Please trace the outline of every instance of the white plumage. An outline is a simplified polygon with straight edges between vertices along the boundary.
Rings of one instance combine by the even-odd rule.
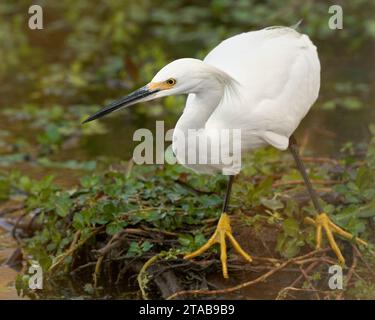
[[[238,173],[231,165],[215,162],[209,148],[207,150],[207,163],[189,161],[188,154],[199,154],[197,139],[206,140],[209,145],[216,144],[231,149],[230,142],[220,140],[217,132],[222,129],[238,129],[241,133],[241,153],[268,144],[282,150],[287,149],[290,137],[317,98],[320,85],[320,65],[316,48],[307,36],[299,33],[291,27],[272,27],[261,30],[236,35],[222,42],[209,53],[203,61],[197,59],[187,58],[175,60],[164,67],[158,72],[149,84],[111,104],[88,118],[85,122],[97,119],[109,113],[140,102],[177,94],[188,94],[185,109],[176,126],[173,138],[173,149],[179,162],[201,173],[213,173],[219,170],[230,175]],[[199,130],[195,136],[188,133],[193,130]],[[179,139],[178,133],[185,135],[186,139]]]
[[[245,99],[241,100],[226,101],[218,107],[207,121],[206,126],[214,126],[218,123],[226,123],[241,127],[247,133],[259,136],[277,148],[282,149],[287,149],[287,140],[315,101],[318,96],[320,84],[320,66],[316,48],[306,35],[301,34],[290,28],[272,28],[259,31],[241,34],[224,41],[209,53],[203,61],[226,72],[241,85],[241,96]],[[280,135],[279,141],[277,137],[267,137],[267,132],[271,132],[276,135]],[[245,142],[244,148],[251,148],[252,145]]]
[[[177,81],[176,88],[160,92],[160,96],[181,93],[189,93],[184,112],[176,126],[176,130],[203,129],[201,133],[216,139],[208,133],[213,129],[241,129],[242,143],[242,150],[247,151],[268,144],[282,150],[288,148],[289,138],[318,97],[320,82],[320,66],[317,50],[308,37],[291,28],[281,27],[274,27],[236,35],[222,42],[210,52],[202,62],[194,59],[179,59],[164,67],[152,81],[159,82],[173,76]],[[199,172],[211,173],[217,169],[224,170],[223,165],[188,165],[186,159],[178,159],[181,163]],[[173,148],[178,157],[179,142],[175,141]]]

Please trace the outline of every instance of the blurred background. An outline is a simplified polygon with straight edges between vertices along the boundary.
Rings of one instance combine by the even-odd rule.
[[[361,0],[343,1],[287,1],[221,0],[203,1],[185,0],[167,1],[149,0],[97,1],[79,0],[47,1],[9,0],[0,3],[0,166],[24,166],[25,159],[36,161],[45,168],[93,167],[92,160],[103,156],[130,159],[134,147],[132,136],[135,129],[145,127],[154,130],[155,120],[166,120],[166,129],[173,127],[184,106],[184,97],[173,97],[132,108],[98,123],[82,127],[79,121],[102,105],[148,82],[159,69],[172,60],[183,57],[202,58],[223,39],[235,34],[274,25],[290,26],[304,19],[298,30],[309,35],[318,48],[322,66],[322,85],[319,99],[299,129],[298,134],[304,152],[312,152],[316,155],[333,155],[339,152],[343,142],[349,148],[370,138],[369,125],[375,120],[374,95],[374,49],[375,29],[374,2]],[[44,30],[29,30],[28,25],[28,9],[31,4],[38,4],[43,8]],[[341,5],[344,13],[344,25],[342,30],[330,30],[328,7],[333,4]]]
[[[275,25],[292,26],[302,19],[299,31],[308,35],[317,46],[322,68],[321,92],[318,100],[296,133],[304,155],[339,158],[344,154],[364,155],[371,133],[375,136],[375,61],[375,2],[362,0],[340,1],[313,1],[287,0],[283,1],[229,0],[200,1],[196,0],[121,0],[112,1],[64,0],[57,1],[1,0],[0,8],[0,216],[5,215],[16,202],[15,210],[20,210],[20,203],[26,198],[30,208],[46,205],[46,213],[60,205],[57,209],[70,209],[69,194],[65,193],[65,198],[49,184],[51,180],[48,175],[53,174],[60,186],[70,188],[84,175],[101,167],[108,168],[131,158],[135,144],[132,138],[134,131],[139,128],[155,129],[155,120],[166,120],[165,129],[173,128],[184,107],[185,97],[170,97],[125,110],[103,120],[82,126],[81,121],[107,103],[147,83],[161,67],[173,60],[184,57],[202,58],[222,40],[236,34]],[[63,228],[59,235],[53,215],[50,232],[44,233],[29,246],[30,252],[45,254],[45,248],[55,256],[72,241],[73,235]],[[0,298],[18,297],[14,288],[4,288],[18,274],[12,269],[0,265]],[[19,246],[9,233],[0,230],[0,262],[4,261]],[[31,30],[28,26],[29,6],[39,4],[43,9],[43,30]],[[334,4],[343,7],[343,30],[331,30],[327,24],[330,18],[329,7]],[[370,198],[374,191],[367,193],[353,187],[353,182],[350,186],[358,195],[359,200],[344,188],[349,204],[356,203],[342,214],[356,213],[363,200],[360,196]],[[44,191],[35,199],[23,191],[22,187],[32,189],[31,184]],[[349,227],[357,232],[365,228],[357,219]],[[215,205],[203,199],[207,204],[207,214],[215,215]],[[0,219],[4,230],[12,230],[4,219]],[[121,181],[113,188],[129,190]],[[245,181],[241,188],[247,190],[253,185]],[[150,186],[141,185],[140,190],[153,190]],[[358,176],[371,176],[365,169]],[[208,183],[203,177],[200,185],[204,186]],[[174,183],[170,189],[166,189],[177,193]],[[275,170],[261,171],[264,176]],[[92,178],[93,183],[101,186],[101,182]],[[251,204],[244,206],[251,208],[255,203],[251,197]],[[220,197],[216,197],[216,205],[221,204]],[[281,246],[278,252],[288,252]],[[375,152],[369,149],[373,160]],[[368,292],[360,287],[359,293]]]

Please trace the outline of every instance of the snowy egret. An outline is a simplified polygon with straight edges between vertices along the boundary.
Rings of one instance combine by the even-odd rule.
[[[183,132],[193,129],[199,129],[201,134],[206,134],[212,129],[241,129],[241,150],[248,151],[268,144],[280,150],[290,149],[300,171],[317,212],[315,219],[307,218],[307,222],[316,225],[316,235],[317,247],[321,246],[323,229],[326,234],[330,245],[342,264],[345,260],[332,234],[336,233],[347,239],[353,239],[362,244],[367,244],[335,225],[323,211],[299,155],[297,145],[292,135],[317,98],[320,86],[320,64],[316,48],[307,35],[302,34],[289,27],[270,27],[261,30],[239,34],[223,41],[208,54],[203,61],[189,58],[175,60],[161,69],[155,76],[150,83],[104,108],[88,118],[84,122],[92,121],[116,110],[127,107],[136,103],[176,94],[188,94],[185,109],[175,128]],[[229,177],[221,216],[213,236],[198,250],[185,256],[189,259],[198,256],[216,243],[220,244],[223,277],[228,278],[226,244],[226,237],[242,257],[251,263],[252,257],[244,251],[233,236],[227,211],[234,176],[234,172]],[[201,173],[212,173],[226,169],[224,165],[190,164],[176,156],[179,162]],[[178,141],[173,139],[173,151],[179,150]]]

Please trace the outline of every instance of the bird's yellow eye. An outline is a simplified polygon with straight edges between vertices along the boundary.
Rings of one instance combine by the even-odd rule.
[[[166,83],[171,86],[175,85],[176,84],[176,80],[173,78],[169,78],[171,79],[166,80]]]

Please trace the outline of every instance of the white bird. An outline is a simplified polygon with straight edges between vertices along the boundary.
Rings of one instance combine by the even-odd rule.
[[[212,143],[218,140],[217,130],[241,130],[241,152],[245,152],[268,144],[280,150],[290,149],[302,174],[311,197],[318,213],[315,220],[307,219],[317,227],[317,247],[321,246],[323,228],[326,232],[330,244],[342,264],[344,259],[331,233],[336,233],[351,240],[353,236],[336,226],[322,210],[298,154],[298,150],[292,135],[317,98],[320,86],[320,64],[316,48],[307,35],[302,34],[290,27],[271,27],[265,29],[240,34],[224,40],[207,55],[203,61],[197,59],[187,58],[175,60],[164,67],[157,73],[150,83],[127,96],[111,104],[88,118],[85,122],[94,120],[113,111],[141,102],[171,95],[188,94],[185,108],[174,130],[189,136],[186,142],[174,135],[173,149],[179,162],[201,173],[214,173],[220,170],[229,176],[228,186],[221,215],[215,232],[205,245],[184,258],[192,258],[199,255],[215,243],[220,243],[223,277],[228,278],[226,247],[226,236],[235,248],[247,261],[253,260],[240,246],[232,235],[229,218],[226,214],[234,175],[233,166],[208,160],[206,163],[189,163],[186,155],[198,146],[192,140],[204,136]],[[194,129],[198,135],[192,138],[188,135]],[[208,159],[213,155],[207,150]],[[365,244],[361,239],[355,239],[360,243]]]

